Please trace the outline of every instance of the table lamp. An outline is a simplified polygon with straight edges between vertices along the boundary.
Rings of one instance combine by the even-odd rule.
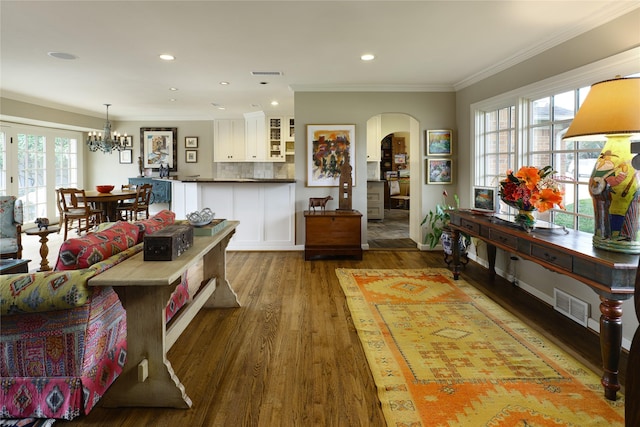
[[[640,175],[632,163],[631,140],[640,141],[640,78],[618,78],[594,84],[567,131],[563,140],[587,141],[606,140],[589,180],[589,191],[593,200],[595,220],[593,242],[594,247],[611,251],[633,254],[640,254]],[[638,158],[633,163],[639,164]]]

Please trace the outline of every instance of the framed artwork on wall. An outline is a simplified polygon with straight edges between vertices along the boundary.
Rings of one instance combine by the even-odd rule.
[[[141,156],[143,160],[143,167],[155,170],[159,170],[160,165],[167,165],[170,171],[177,172],[177,160],[176,156],[177,150],[177,128],[140,128],[141,148]]]
[[[426,172],[427,170],[427,184],[453,184],[453,159],[427,159]]]
[[[185,158],[186,163],[197,163],[197,151],[195,150],[186,150],[185,152],[186,156],[186,160]]]
[[[198,148],[198,137],[185,137],[185,148]]]
[[[124,147],[129,148],[133,148],[133,137],[130,135],[126,135],[122,137],[123,141]]]
[[[351,166],[352,180],[352,186],[355,186],[355,125],[307,125],[307,186],[328,187],[339,186],[341,166],[347,158]]]
[[[131,164],[132,162],[132,150],[123,150],[119,152],[119,163],[124,164]]]
[[[427,130],[425,137],[426,148],[425,153],[430,156],[433,155],[452,155],[453,152],[452,147],[452,130]]]
[[[483,212],[492,213],[496,211],[496,189],[492,187],[475,186],[473,189],[473,210]]]

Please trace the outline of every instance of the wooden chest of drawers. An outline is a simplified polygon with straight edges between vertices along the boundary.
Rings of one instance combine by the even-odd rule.
[[[318,256],[352,256],[362,260],[361,231],[361,222],[362,214],[357,211],[319,211],[304,211],[306,236],[305,243],[305,260],[309,260],[313,257]]]

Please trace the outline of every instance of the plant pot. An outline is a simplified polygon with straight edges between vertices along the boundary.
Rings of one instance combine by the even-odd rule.
[[[446,264],[449,265],[453,260],[453,254],[454,244],[453,231],[446,229],[442,231],[440,239],[443,248],[444,254],[444,259]],[[468,262],[468,249],[469,241],[460,233],[458,240],[458,245],[460,253],[460,260],[463,265],[466,265]]]

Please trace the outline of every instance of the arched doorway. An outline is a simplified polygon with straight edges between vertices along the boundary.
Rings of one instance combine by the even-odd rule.
[[[369,129],[377,129],[376,133],[379,139],[380,161],[368,162],[368,178],[372,181],[379,180],[383,182],[369,182],[384,189],[384,214],[381,219],[374,219],[367,221],[367,239],[370,248],[402,249],[415,248],[420,240],[419,218],[421,202],[420,179],[421,174],[419,122],[410,116],[402,113],[384,113],[369,119],[367,128],[369,137]]]

